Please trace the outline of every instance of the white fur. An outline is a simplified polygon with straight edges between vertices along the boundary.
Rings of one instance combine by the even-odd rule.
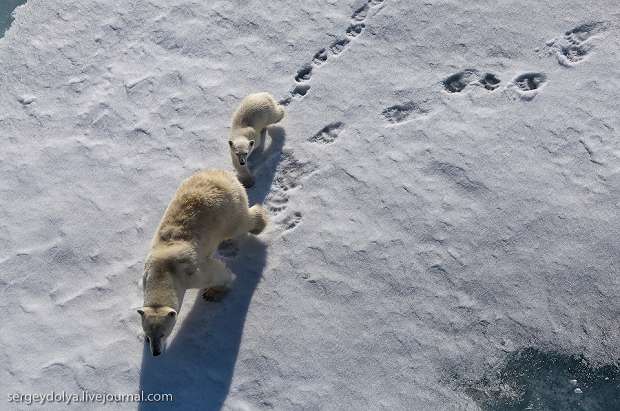
[[[221,242],[249,232],[256,234],[260,233],[267,223],[266,213],[259,204],[249,208],[246,192],[233,173],[219,170],[197,172],[182,183],[166,210],[152,241],[150,253],[147,258],[143,280],[144,288],[144,306],[139,311],[142,317],[143,328],[151,343],[151,349],[159,352],[161,335],[166,337],[172,330],[186,290],[193,288],[214,288],[223,289],[231,286],[235,276],[222,262],[213,258],[214,253]]]
[[[229,141],[229,145],[233,164],[242,183],[247,187],[251,187],[254,183],[254,178],[248,167],[247,159],[256,148],[263,145],[267,126],[279,122],[284,116],[285,112],[282,106],[280,106],[270,94],[266,92],[262,92],[249,95],[242,100],[240,105],[234,113],[232,119],[232,123]]]

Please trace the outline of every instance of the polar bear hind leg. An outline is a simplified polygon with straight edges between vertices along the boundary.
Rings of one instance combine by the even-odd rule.
[[[207,276],[209,279],[201,284],[194,284],[198,286],[194,288],[204,288],[202,292],[202,296],[206,301],[213,302],[220,301],[225,294],[229,291],[235,279],[235,275],[228,269],[224,263],[215,259],[209,258],[206,263]]]
[[[208,302],[217,302],[221,301],[224,296],[226,295],[230,288],[224,287],[211,287],[203,290],[202,295],[203,299]]]
[[[274,123],[277,123],[282,120],[285,114],[285,112],[284,108],[280,105],[276,103],[276,114]]]
[[[249,217],[249,232],[256,235],[261,233],[267,225],[268,221],[267,213],[265,209],[260,205],[256,204],[248,209]]]
[[[203,275],[195,279],[189,288],[207,288],[216,287],[229,288],[235,280],[235,274],[230,271],[226,265],[220,261],[211,257],[207,257],[202,269]]]
[[[259,137],[257,143],[257,147],[254,149],[260,152],[264,151],[266,137],[267,135],[267,127],[264,127],[259,134]]]

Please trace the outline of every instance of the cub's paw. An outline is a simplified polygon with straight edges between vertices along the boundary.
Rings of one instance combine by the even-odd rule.
[[[226,240],[220,243],[217,250],[217,254],[223,258],[228,259],[233,259],[237,256],[239,252],[239,248],[237,242],[231,239],[230,240]]]
[[[202,292],[202,296],[205,301],[210,302],[218,302],[222,300],[224,296],[229,292],[229,288],[225,287],[211,287],[206,289]]]
[[[241,176],[240,175],[239,180],[245,188],[250,188],[254,186],[255,184],[255,178],[252,176]]]

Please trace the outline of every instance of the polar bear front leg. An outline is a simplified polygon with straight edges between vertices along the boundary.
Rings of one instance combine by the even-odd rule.
[[[202,296],[206,301],[211,302],[219,301],[230,289],[235,279],[235,275],[222,262],[209,257],[204,267],[208,279],[206,283],[200,287],[196,288],[203,288]]]
[[[258,133],[258,137],[256,142],[256,146],[255,150],[259,150],[259,152],[263,152],[265,147],[265,143],[267,132],[267,127],[265,127]]]
[[[255,179],[249,170],[247,161],[245,165],[241,165],[238,158],[235,154],[231,152],[231,156],[234,167],[237,173],[237,176],[240,182],[247,188],[251,188],[255,183]]]

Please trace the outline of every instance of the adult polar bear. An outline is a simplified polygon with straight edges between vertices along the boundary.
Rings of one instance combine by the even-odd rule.
[[[241,182],[248,188],[254,186],[254,178],[248,166],[247,160],[255,148],[263,145],[267,126],[278,122],[284,117],[285,113],[284,109],[280,106],[270,94],[266,92],[261,92],[248,95],[241,101],[240,105],[233,115],[229,143],[232,161]]]
[[[260,204],[248,208],[248,198],[244,188],[231,172],[216,170],[197,172],[182,183],[165,212],[151,244],[151,249],[146,261],[143,279],[144,293],[144,305],[137,311],[141,316],[143,328],[153,356],[161,354],[163,343],[173,328],[186,290],[193,288],[206,288],[203,296],[208,300],[212,300],[231,285],[235,276],[223,263],[213,258],[213,254],[221,242],[246,233],[259,234],[267,225],[267,214]]]

